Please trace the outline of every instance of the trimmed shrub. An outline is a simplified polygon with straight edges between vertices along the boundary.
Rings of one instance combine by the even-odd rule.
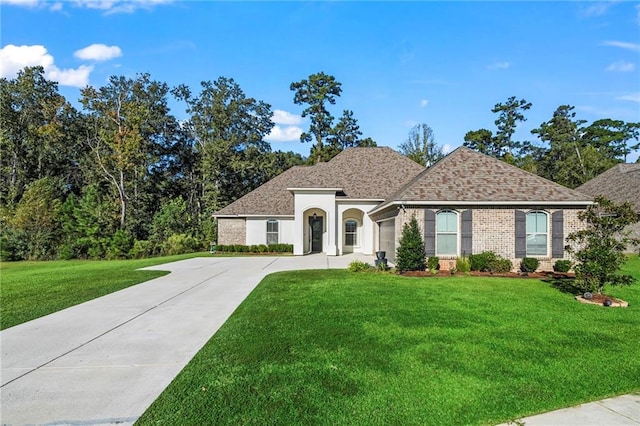
[[[502,257],[498,256],[497,258],[489,262],[489,271],[492,273],[505,273],[511,271],[513,265],[511,261]]]
[[[456,263],[456,267],[458,271],[463,273],[467,273],[471,271],[471,264],[469,260],[469,258],[462,256],[457,259]]]
[[[272,244],[268,245],[268,251],[274,253],[293,253],[293,245],[291,244],[287,244],[279,243],[277,244]]]
[[[486,272],[490,270],[490,263],[498,258],[497,254],[491,251],[488,251],[477,254],[473,254],[469,256],[470,267],[472,271],[477,271]]]
[[[356,260],[351,262],[348,267],[348,271],[353,272],[364,272],[370,270],[372,267],[368,263]]]
[[[524,257],[521,262],[520,267],[521,272],[526,273],[534,272],[538,269],[540,261],[536,258]]]
[[[573,266],[572,261],[568,260],[564,260],[560,259],[562,260],[557,260],[553,266],[553,270],[556,272],[567,273],[571,268]]]
[[[416,217],[414,215],[409,223],[404,224],[396,255],[396,267],[399,272],[408,271],[423,271],[426,267],[424,245]]]

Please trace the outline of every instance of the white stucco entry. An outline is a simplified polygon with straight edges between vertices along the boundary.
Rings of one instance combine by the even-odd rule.
[[[373,254],[375,241],[374,234],[374,224],[366,213],[379,204],[383,200],[364,200],[342,199],[335,194],[342,192],[342,188],[287,188],[294,196],[294,224],[293,235],[294,255],[302,255],[312,251],[310,218],[322,218],[322,253],[333,256],[343,254],[347,251],[369,254]],[[357,222],[356,244],[347,248],[345,244],[345,221],[350,219]]]

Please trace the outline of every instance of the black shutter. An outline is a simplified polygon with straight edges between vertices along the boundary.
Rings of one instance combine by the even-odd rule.
[[[425,217],[424,236],[425,254],[427,257],[431,257],[435,256],[436,224],[436,215],[434,211],[428,209],[424,209]]]
[[[526,257],[526,215],[524,211],[519,210],[515,210],[515,258],[522,258]]]
[[[552,214],[552,258],[564,258],[564,241],[563,218],[563,210],[558,210]]]
[[[461,252],[462,256],[467,256],[472,254],[472,222],[473,210],[464,210],[461,215]]]

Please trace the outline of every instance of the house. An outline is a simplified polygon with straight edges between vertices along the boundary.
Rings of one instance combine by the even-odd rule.
[[[293,243],[295,255],[319,252],[334,256],[352,252],[371,254],[376,250],[375,224],[366,213],[384,201],[403,185],[424,170],[422,166],[389,148],[383,147],[345,149],[329,162],[308,166],[294,166],[258,188],[242,197],[214,214],[218,221],[218,244],[248,244]]]
[[[580,186],[576,190],[592,197],[602,196],[616,203],[630,202],[634,209],[640,220],[640,164],[618,164]],[[640,222],[638,222],[628,227],[632,237],[636,238],[640,238]],[[635,247],[629,247],[628,251],[634,251]]]
[[[428,256],[438,256],[445,268],[459,256],[491,250],[514,261],[523,257],[539,257],[542,268],[550,268],[556,259],[564,258],[565,236],[582,226],[577,213],[593,203],[590,197],[503,162],[463,147],[458,148],[430,168],[426,169],[389,148],[349,148],[327,163],[292,168],[216,213],[219,244],[262,244],[276,242],[293,244],[295,255],[318,252],[334,255],[355,252],[371,254],[381,249],[393,261],[403,225],[415,216],[420,223]]]

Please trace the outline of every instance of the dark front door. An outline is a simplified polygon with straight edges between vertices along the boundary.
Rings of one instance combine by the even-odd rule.
[[[317,253],[322,252],[323,219],[324,218],[315,216],[309,218],[310,229],[311,249],[311,253]]]

